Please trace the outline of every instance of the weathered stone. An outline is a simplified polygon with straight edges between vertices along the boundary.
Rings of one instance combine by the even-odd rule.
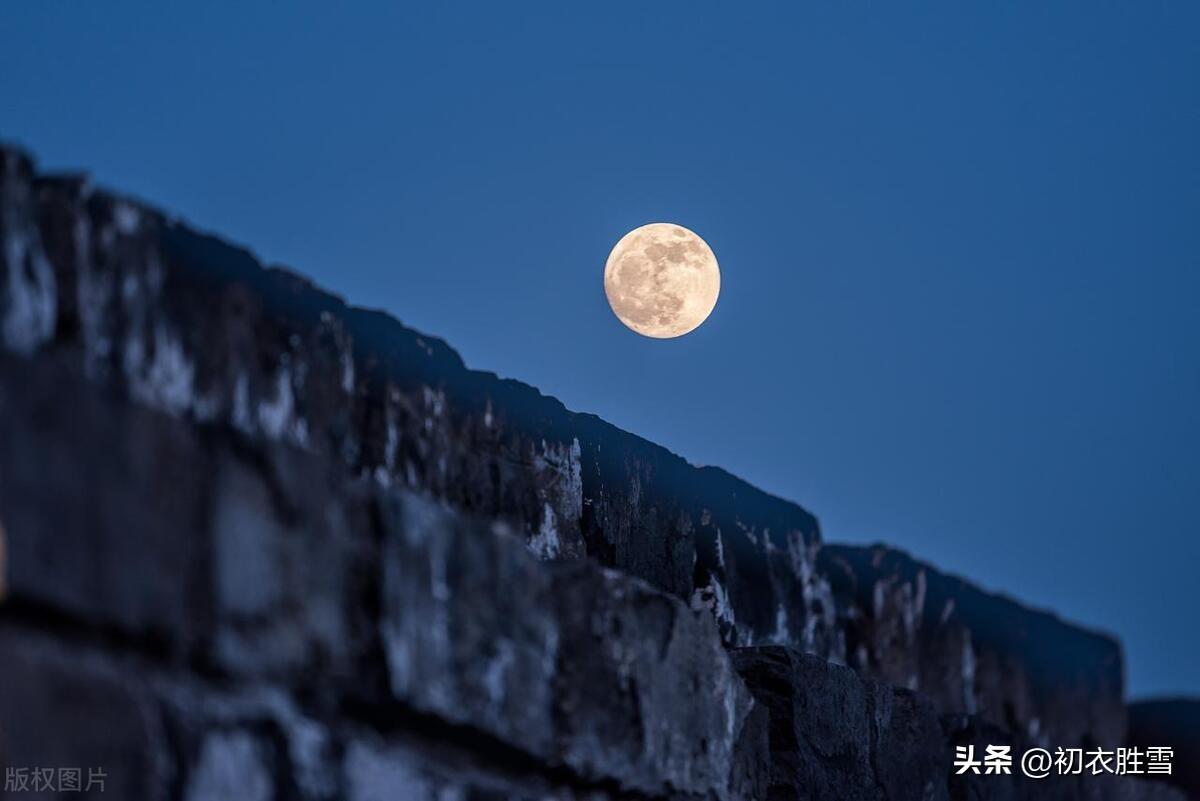
[[[762,801],[769,798],[771,764],[770,753],[770,711],[766,705],[756,701],[743,722],[735,743],[730,784],[730,798],[752,801]]]
[[[353,482],[344,482],[328,472],[326,461],[286,445],[274,444],[263,447],[254,461],[222,441],[215,446],[211,539],[215,628],[212,656],[214,666],[239,674],[305,682],[310,671],[319,669],[323,686],[344,686],[357,680],[362,656],[374,637],[373,624],[362,604],[365,576],[377,558],[369,515],[369,494]]]
[[[302,712],[290,695],[277,686],[251,684],[238,691],[216,686],[189,676],[162,672],[143,664],[138,671],[157,699],[174,759],[171,774],[171,796],[186,799],[264,798],[286,801],[323,801],[343,796],[340,760],[340,736],[337,731]]]
[[[7,593],[7,550],[5,530],[2,523],[0,523],[0,602],[3,601]]]
[[[281,444],[267,444],[255,455],[238,445],[237,437],[217,429],[197,430],[178,419],[120,401],[86,381],[61,360],[48,356],[33,362],[0,355],[0,505],[7,523],[9,594],[14,602],[56,612],[182,658],[196,658],[218,669],[244,675],[302,677],[306,669],[322,666],[326,683],[337,676],[346,682],[359,671],[350,661],[359,653],[367,626],[353,582],[370,556],[366,495],[349,487],[337,495],[323,459]]]
[[[942,720],[946,741],[948,788],[951,801],[965,801],[972,798],[981,801],[1016,801],[1026,797],[1019,766],[1021,752],[1019,739],[1010,731],[971,715],[946,715]],[[988,746],[1007,746],[1013,756],[1013,770],[1009,773],[984,774],[967,770],[961,773],[949,766],[949,761],[959,747],[970,748],[975,760],[982,761]],[[1051,778],[1044,784],[1029,783],[1028,789],[1041,788],[1041,795],[1036,797],[1049,801],[1062,797],[1063,782]]]
[[[1129,705],[1129,722],[1126,746],[1143,749],[1157,745],[1173,748],[1172,771],[1171,775],[1157,775],[1157,779],[1175,786],[1195,799],[1200,799],[1200,698],[1166,698],[1134,702]]]
[[[83,650],[65,651],[41,635],[8,626],[0,628],[0,766],[29,776],[29,785],[8,784],[7,770],[3,796],[17,798],[59,798],[55,790],[59,785],[59,768],[78,769],[79,790],[86,791],[69,795],[84,798],[135,798],[150,801],[167,797],[167,780],[170,763],[155,705],[139,683]],[[50,769],[53,773],[48,782],[30,776],[35,769]]]
[[[583,564],[554,566],[553,594],[558,606],[559,647],[555,683],[556,736],[565,761],[588,775],[624,777],[630,787],[658,794],[671,787],[683,792],[726,798],[738,737],[752,702],[724,652],[710,617],[690,610],[676,599],[629,577]]]
[[[432,502],[395,491],[381,494],[381,518],[385,534],[380,565],[383,572],[380,632],[387,661],[390,688],[395,697],[424,712],[480,729],[533,754],[550,755],[554,744],[553,683],[558,657],[559,630],[547,567],[529,556],[516,540],[498,532],[475,530],[458,516]]]
[[[0,451],[0,475],[20,474],[0,488],[0,500],[13,527],[14,600],[34,610],[51,609],[97,631],[112,631],[182,662],[184,657],[232,676],[275,681],[331,697],[371,697],[376,641],[381,644],[392,698],[450,723],[478,729],[515,748],[586,777],[648,792],[675,790],[729,797],[735,745],[751,703],[726,657],[711,617],[636,579],[584,563],[548,563],[537,560],[517,538],[431,501],[369,481],[339,479],[320,456],[278,442],[247,447],[236,434],[212,428],[195,431],[175,417],[125,404],[43,360],[33,363],[8,357],[0,360],[4,431],[13,445]],[[183,494],[189,505],[146,503],[147,495],[168,478],[167,499]],[[71,388],[72,415],[60,410],[49,388]],[[185,464],[202,472],[201,480],[169,472]],[[49,498],[73,496],[74,504],[52,504]],[[116,525],[122,518],[139,523],[135,530]],[[59,546],[39,561],[40,546]],[[206,771],[205,788],[221,778]],[[22,381],[2,380],[19,370]],[[195,759],[209,746],[195,745]]]
[[[1001,723],[1035,742],[1067,747],[1092,743],[1114,747],[1122,742],[1125,723],[1121,648],[1113,638],[1070,625],[1051,614],[1026,608],[1003,596],[986,593],[960,579],[946,575],[898,551],[880,545],[868,548],[825,544],[819,551],[818,570],[829,579],[837,611],[837,624],[846,641],[846,661],[861,672],[897,686],[921,690],[945,713],[976,714]]]
[[[208,556],[203,537],[212,460],[196,433],[180,422],[102,395],[64,359],[45,354],[34,363],[3,354],[0,358],[0,504],[6,529],[8,593],[11,599],[51,608],[93,623],[187,651],[198,643],[209,618],[202,590]]]
[[[1082,799],[1157,799],[1181,801],[1183,797],[1164,784],[1130,776],[1051,776],[1038,780],[1021,774],[1020,757],[1035,742],[975,716],[939,716],[930,701],[918,693],[859,678],[853,671],[786,648],[770,647],[734,650],[734,662],[751,692],[770,713],[770,787],[766,797],[774,801],[786,799],[975,799],[990,801],[1078,801]],[[960,773],[952,766],[957,747],[971,747],[977,760],[985,758],[988,746],[1008,746],[1014,759],[1009,773]]]
[[[28,159],[0,148],[0,624],[0,732],[8,749],[21,716],[44,717],[13,753],[33,761],[52,724],[89,723],[47,754],[122,754],[120,785],[130,797],[323,799],[389,797],[456,799],[701,799],[862,798],[1173,799],[1178,793],[1157,784],[1113,777],[1043,782],[947,775],[954,742],[1114,745],[1123,733],[1120,651],[1114,642],[987,593],[888,549],[821,546],[814,517],[715,468],[702,468],[518,383],[468,369],[446,344],[405,328],[382,313],[354,309],[284,270],[264,269],[252,256],[76,178],[38,178]],[[743,646],[734,656],[758,703],[748,693],[722,646]]]
[[[37,225],[38,210],[33,193],[33,166],[30,160],[17,152],[0,148],[0,346],[21,353],[30,353],[53,337],[57,319],[57,289],[54,275],[44,249]]]
[[[1089,781],[1083,778],[1076,782],[1077,796],[1085,801],[1188,801],[1189,797],[1180,790],[1160,780],[1120,776],[1106,777],[1099,781]],[[1032,799],[1040,798],[1035,791],[1026,797]]]
[[[464,794],[462,780],[437,775],[414,756],[397,749],[388,749],[374,744],[355,742],[350,744],[346,757],[347,801],[388,801],[395,798],[411,799],[411,801],[439,801],[443,798],[461,798]]]
[[[948,759],[936,711],[919,696],[861,679],[853,670],[782,647],[739,648],[733,652],[734,663],[756,700],[768,709],[770,717],[770,787],[768,797],[774,801],[786,799],[930,799],[946,799],[945,771]]]
[[[274,796],[274,784],[265,761],[254,738],[246,732],[234,731],[226,733],[213,733],[206,737],[184,794],[185,801],[219,801],[223,799],[238,798],[247,801],[270,801]]]
[[[447,720],[476,728],[551,763],[564,765],[589,780],[611,780],[628,789],[659,794],[670,788],[686,793],[728,798],[737,739],[752,703],[729,663],[710,618],[642,582],[584,563],[547,565],[534,560],[514,537],[476,525],[413,495],[396,493],[386,495],[382,634],[393,692],[400,701]]]
[[[357,738],[347,745],[344,767],[347,801],[392,801],[397,798],[406,801],[614,801],[615,797],[599,789],[565,786],[541,777],[500,772],[431,757],[427,750],[419,750],[404,744],[381,741],[377,738]]]
[[[541,558],[591,558],[644,579],[713,613],[727,644],[781,644],[824,655],[901,686],[926,688],[945,712],[979,712],[1060,742],[1120,740],[1120,653],[1111,643],[1072,635],[1073,649],[1059,648],[1056,634],[1038,640],[1052,646],[1036,665],[1005,631],[1050,631],[1038,617],[896,557],[876,568],[873,552],[826,547],[815,564],[816,520],[793,504],[769,496],[714,468],[693,468],[671,453],[587,415],[576,415],[529,387],[468,369],[444,343],[405,328],[381,313],[354,309],[286,271],[264,268],[248,253],[192,231],[139,204],[94,189],[76,178],[37,178],[28,159],[6,150],[0,194],[5,242],[53,268],[52,282],[38,278],[22,295],[55,301],[53,340],[25,312],[5,311],[4,320],[33,333],[11,349],[64,348],[87,374],[139,401],[184,418],[230,425],[255,438],[282,440],[334,457],[354,474],[419,489],[467,511],[506,520]],[[27,272],[13,261],[4,278],[29,284]],[[998,628],[990,620],[999,608],[1014,622]],[[225,653],[236,661],[239,637],[231,638]],[[281,654],[297,648],[279,640]]]
[[[883,799],[944,799],[945,795],[943,776],[952,751],[946,744],[935,707],[927,696],[902,688],[894,688],[884,683],[870,682],[869,686],[874,699],[873,722],[873,764],[878,785],[883,790]]]
[[[10,211],[0,232],[12,249],[32,242],[57,292],[39,289],[42,306],[48,297],[53,326],[27,324],[30,315],[10,309],[0,313],[0,322],[30,333],[9,349],[70,346],[86,372],[148,405],[197,421],[229,424],[253,436],[283,440],[338,457],[353,473],[422,490],[467,511],[506,520],[542,558],[576,559],[586,554],[688,600],[694,591],[720,614],[723,634],[732,642],[753,643],[777,636],[806,648],[821,634],[792,603],[792,590],[805,582],[795,571],[819,536],[815,519],[802,508],[761,492],[716,468],[696,468],[666,450],[587,415],[574,414],[531,387],[465,368],[460,358],[440,340],[414,332],[381,313],[352,308],[285,270],[265,269],[247,252],[194,232],[151,209],[100,191],[75,178],[38,178],[26,157],[5,150],[0,205]],[[25,273],[7,266],[0,277],[16,281]]]

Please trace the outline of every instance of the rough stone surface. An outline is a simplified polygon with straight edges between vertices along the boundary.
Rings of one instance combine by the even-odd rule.
[[[839,628],[846,640],[846,662],[863,673],[895,685],[923,691],[945,713],[975,714],[1000,722],[1037,743],[1071,748],[1093,743],[1113,748],[1122,743],[1125,724],[1121,647],[1113,638],[1069,625],[1052,614],[1026,609],[1003,597],[992,595],[885,546],[865,547],[826,545],[820,549],[818,569],[831,585]]]
[[[1018,756],[1037,744],[1024,735],[972,715],[938,715],[930,700],[919,693],[861,678],[855,671],[782,647],[735,649],[734,662],[752,694],[769,713],[770,777],[766,794],[755,797],[778,801],[794,799],[904,799],[909,800],[1052,801],[1141,799],[1183,801],[1184,795],[1166,784],[1141,777],[1107,775],[1053,776],[1037,780],[1020,775]],[[1010,775],[956,773],[953,761],[956,746],[974,746],[976,757],[982,759],[988,745],[1009,746],[1017,760]]]
[[[58,768],[79,768],[80,776],[81,796],[151,799],[164,797],[170,767],[167,753],[161,746],[163,731],[154,702],[139,683],[91,654],[75,650],[68,652],[53,647],[42,637],[6,627],[0,629],[0,660],[4,678],[0,685],[0,767],[29,770],[51,769],[55,776],[40,782],[32,776],[24,791],[5,780],[4,793],[14,798],[50,798],[55,794],[34,789],[53,781],[56,788]]]
[[[929,693],[944,713],[981,713],[1035,737],[1119,743],[1122,731],[1120,648],[1108,638],[1090,635],[883,549],[821,547],[816,519],[802,508],[762,492],[716,468],[697,468],[665,450],[587,414],[574,414],[530,386],[469,369],[444,342],[406,328],[383,313],[353,308],[294,274],[261,265],[249,252],[192,230],[156,210],[95,188],[78,176],[39,176],[26,156],[7,148],[0,151],[1,323],[9,351],[56,360],[117,394],[191,424],[231,427],[255,441],[295,444],[382,486],[403,486],[511,527],[539,558],[570,561],[585,557],[639,578],[712,613],[727,646],[786,645],[852,666],[867,675]],[[285,602],[269,578],[252,597],[222,597],[235,604]],[[247,497],[247,508],[221,508],[226,526],[257,512]],[[163,508],[181,508],[188,499],[168,497],[175,483],[163,482]],[[151,619],[172,609],[154,605],[123,613]],[[188,461],[143,468],[184,471],[205,479]],[[223,654],[236,660],[239,638],[226,632]],[[286,656],[288,631],[266,632]],[[127,511],[152,517],[155,509]],[[246,571],[257,563],[248,550]]]
[[[937,714],[928,700],[913,693],[860,678],[853,670],[782,647],[759,647],[734,650],[734,662],[753,695],[769,711],[771,768],[768,797],[773,801],[788,799],[837,799],[841,801],[887,798],[945,800],[948,756]]]
[[[819,537],[815,517],[794,504],[774,498],[716,468],[696,468],[664,449],[588,415],[575,414],[528,386],[467,368],[443,341],[410,330],[383,313],[353,308],[290,272],[264,268],[249,252],[201,234],[143,205],[94,189],[82,178],[36,177],[30,159],[10,149],[0,151],[0,237],[5,243],[0,273],[10,287],[0,306],[7,348],[27,355],[40,347],[70,346],[78,367],[144,403],[192,421],[227,424],[247,433],[290,442],[336,457],[358,475],[421,490],[467,511],[505,520],[544,558],[575,559],[587,555],[686,599],[702,589],[708,604],[719,607],[728,637],[752,643],[777,633],[777,611],[802,581],[794,569]],[[805,637],[804,615],[794,614],[781,636]]]
[[[381,515],[384,521],[382,635],[392,695],[413,707],[452,722],[475,727],[535,755],[595,780],[619,777],[623,787],[659,794],[670,788],[699,796],[724,797],[730,782],[735,746],[752,702],[732,669],[710,616],[688,608],[681,601],[638,580],[585,563],[540,564],[505,531],[479,531],[433,503],[409,495],[391,494]]]
[[[711,616],[643,582],[587,562],[539,562],[503,524],[482,524],[404,490],[321,470],[325,460],[302,449],[271,442],[254,448],[236,430],[193,428],[174,417],[123,403],[63,371],[60,363],[0,360],[0,434],[20,447],[0,449],[0,477],[0,505],[13,528],[9,614],[82,629],[180,668],[196,664],[238,680],[280,682],[305,695],[318,692],[340,707],[410,710],[487,735],[514,751],[587,782],[651,794],[725,798],[748,781],[734,753],[753,703],[732,670]],[[206,736],[191,745],[186,758],[198,772],[185,789],[189,798],[217,797],[234,774],[256,777],[253,793],[270,793],[271,770],[255,768],[268,750],[239,734]],[[171,475],[152,462],[133,471],[142,452],[165,454],[202,471],[204,482],[174,476],[192,513],[146,520],[130,515],[131,527],[95,525],[96,512],[113,498],[132,507]],[[68,389],[75,414],[42,414]],[[105,458],[63,466],[75,452],[102,454]],[[48,504],[49,497],[77,497],[77,504]]]
[[[1129,723],[1126,744],[1132,747],[1166,746],[1174,748],[1173,771],[1172,776],[1159,776],[1161,780],[1180,788],[1194,799],[1200,799],[1200,699],[1165,698],[1140,701],[1129,704]]]
[[[0,750],[0,767],[99,766],[109,773],[105,797],[161,799],[649,799],[930,798],[1179,799],[1171,787],[1120,780],[1033,785],[950,776],[954,743],[985,736],[1052,745],[1120,743],[1125,729],[1117,643],[942,574],[895,551],[822,545],[814,517],[715,468],[695,468],[667,451],[517,383],[467,369],[449,347],[377,313],[351,308],[305,281],[135,202],[94,189],[82,178],[37,176],[28,158],[0,147]]]

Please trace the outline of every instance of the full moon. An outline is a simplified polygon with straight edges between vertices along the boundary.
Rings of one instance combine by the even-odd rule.
[[[625,325],[639,334],[655,338],[674,338],[689,333],[705,321],[716,305],[720,288],[720,273],[715,255],[705,241],[689,229],[672,223],[649,223],[628,233],[617,242],[607,260],[604,273],[605,292],[612,310]]]

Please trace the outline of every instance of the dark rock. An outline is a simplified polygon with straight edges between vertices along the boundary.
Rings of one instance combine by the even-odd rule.
[[[946,799],[946,768],[949,758],[935,710],[921,697],[861,679],[853,670],[782,647],[735,649],[733,662],[757,701],[768,709],[770,717],[770,789],[767,797],[773,801],[789,799]]]
[[[816,519],[795,505],[767,495],[715,468],[694,468],[675,455],[589,415],[574,414],[529,386],[468,369],[445,343],[406,328],[382,313],[355,309],[287,271],[263,268],[249,252],[197,233],[138,203],[93,189],[82,179],[37,177],[29,159],[5,149],[0,165],[0,232],[6,293],[0,312],[9,350],[52,352],[115,391],[188,421],[232,426],[254,439],[290,443],[333,458],[353,475],[420,490],[466,511],[504,520],[543,558],[571,560],[586,555],[712,611],[729,645],[782,644],[822,655],[894,684],[927,690],[944,712],[976,712],[1057,742],[1120,742],[1122,729],[1120,652],[1115,642],[1068,627],[920,565],[895,552],[829,546],[818,553]]]
[[[1120,653],[1114,642],[1062,626],[893,553],[829,546],[818,553],[816,519],[793,504],[769,496],[715,468],[694,468],[667,451],[588,415],[574,414],[528,386],[467,369],[445,343],[406,328],[381,313],[354,309],[284,270],[264,269],[250,253],[197,233],[139,204],[91,188],[78,178],[39,178],[26,158],[4,151],[0,232],[23,263],[4,267],[11,297],[1,306],[10,349],[52,351],[115,391],[188,421],[231,426],[253,439],[290,443],[333,458],[353,475],[414,488],[469,512],[506,521],[541,558],[571,560],[586,555],[713,612],[727,645],[782,644],[822,655],[899,686],[926,689],[944,712],[977,712],[1058,742],[1118,742],[1122,731]],[[238,636],[226,630],[226,655],[235,660]],[[279,632],[256,632],[287,648]]]
[[[664,449],[588,415],[575,415],[529,386],[468,369],[444,342],[406,328],[382,313],[355,309],[283,269],[264,269],[249,252],[199,234],[142,205],[96,190],[78,179],[38,178],[27,158],[4,149],[0,179],[0,236],[22,263],[0,266],[12,290],[0,309],[8,348],[26,354],[40,347],[73,347],[81,369],[141,402],[194,421],[226,423],[255,436],[283,440],[338,457],[356,474],[421,490],[470,512],[505,519],[545,558],[576,559],[586,554],[687,600],[698,589],[721,611],[726,636],[737,642],[758,642],[773,634],[800,578],[794,569],[820,535],[813,515],[714,468],[696,468]],[[800,610],[793,610],[783,635],[794,638],[812,631]]]
[[[19,601],[34,603],[185,652],[195,647],[211,622],[204,586],[209,551],[202,534],[209,511],[213,458],[194,431],[171,418],[102,396],[65,359],[48,356],[34,364],[0,354],[0,519],[6,531],[8,595]]]
[[[39,621],[58,620],[92,641],[100,637],[181,668],[195,665],[241,681],[269,681],[337,705],[394,705],[487,735],[506,747],[589,781],[656,796],[669,792],[723,799],[753,783],[753,769],[734,759],[752,702],[730,665],[711,616],[637,579],[585,562],[543,563],[503,525],[477,521],[430,499],[330,470],[327,458],[281,443],[252,443],[222,428],[194,428],[178,418],[122,402],[50,359],[0,358],[0,431],[12,445],[0,451],[0,501],[8,526],[11,591],[5,610]],[[201,769],[207,793],[225,780],[214,764],[258,760],[272,749],[242,736],[203,735],[190,744],[183,761]],[[66,390],[73,413],[67,414],[58,398]]]
[[[162,747],[163,732],[154,702],[138,684],[104,662],[76,652],[67,654],[49,645],[44,637],[10,628],[0,628],[0,661],[4,675],[0,685],[0,766],[5,767],[4,797],[42,799],[57,798],[60,781],[70,781],[70,776],[60,777],[59,769],[78,770],[76,787],[82,792],[63,793],[63,797],[165,799],[170,765],[168,752]],[[49,770],[50,774],[38,778],[34,770]]]
[[[1194,799],[1200,799],[1200,699],[1188,698],[1168,698],[1134,702],[1129,705],[1129,722],[1126,745],[1141,748],[1163,746],[1173,748],[1172,775],[1158,775],[1158,780],[1174,785]]]
[[[557,664],[560,633],[549,571],[501,532],[478,531],[446,509],[417,498],[393,493],[382,498],[381,518],[384,532],[381,560],[382,575],[380,633],[387,665],[389,692],[410,706],[458,724],[470,725],[528,752],[545,758],[554,752],[553,685]]]
[[[263,268],[252,255],[75,177],[38,177],[29,159],[0,147],[0,687],[0,755],[6,760],[107,759],[124,798],[396,798],[479,799],[960,799],[1178,799],[1177,790],[1124,777],[1039,782],[948,774],[955,743],[1115,745],[1124,737],[1121,660],[1117,643],[947,576],[894,550],[821,545],[812,515],[714,468],[702,468],[514,381],[467,369],[452,349],[377,312],[354,309],[287,271]]]
[[[734,671],[710,617],[690,609],[677,600],[627,576],[578,564],[554,566],[553,586],[560,623],[555,683],[555,712],[557,735],[566,762],[587,774],[625,776],[630,787],[659,795],[669,788],[699,796],[726,797],[739,733],[753,702]]]
[[[955,715],[943,717],[943,727],[947,741],[946,750],[948,760],[947,785],[951,801],[1016,801],[1027,797],[1019,772],[1020,742],[1012,732],[972,715]],[[974,760],[983,761],[988,746],[1007,746],[1014,759],[1009,773],[978,773],[968,770],[961,773],[951,766],[957,748],[971,748]],[[1051,801],[1062,797],[1058,783],[1041,786],[1042,793],[1031,796]],[[1031,783],[1030,789],[1037,787]]]
[[[21,153],[0,148],[0,245],[0,274],[6,280],[0,281],[0,346],[19,353],[31,353],[53,337],[57,320],[55,275],[47,258],[38,229],[39,210],[35,201],[33,185],[34,173],[32,162]]]
[[[927,696],[902,688],[894,688],[882,683],[872,682],[867,685],[871,690],[874,698],[873,733],[875,740],[873,751],[873,765],[879,786],[885,799],[944,799],[946,795],[943,777],[946,772],[946,765],[953,752],[946,743],[934,704]]]
[[[588,779],[617,781],[623,789],[659,795],[671,788],[684,793],[726,798],[734,772],[734,751],[752,702],[732,669],[710,617],[635,579],[585,563],[541,564],[519,542],[502,531],[480,530],[431,502],[406,494],[392,493],[382,514],[385,532],[382,634],[393,695],[406,704],[454,723],[468,725]]]
[[[613,801],[617,796],[596,788],[557,785],[543,778],[481,769],[477,766],[462,763],[444,754],[431,755],[427,749],[415,748],[409,743],[381,742],[376,738],[365,737],[348,742],[344,764],[346,801],[391,801],[398,798],[407,801],[445,801],[451,799],[466,801]]]
[[[32,362],[0,355],[0,515],[5,526],[10,606],[61,615],[134,642],[140,648],[240,675],[301,677],[319,667],[323,682],[350,681],[360,673],[354,659],[367,647],[368,629],[354,583],[364,565],[371,562],[365,495],[349,489],[335,496],[335,481],[316,457],[275,443],[250,453],[227,431],[195,428],[171,416],[123,402],[86,381],[63,360],[51,356]]]
[[[1112,638],[1065,623],[1052,614],[1028,609],[1005,597],[984,592],[957,577],[947,575],[898,551],[880,545],[868,548],[827,544],[820,549],[817,569],[829,580],[837,611],[838,629],[845,633],[846,662],[865,674],[895,685],[923,691],[946,713],[978,714],[1023,734],[1034,742],[1071,748],[1091,743],[1114,747],[1122,742],[1125,723],[1121,646]]]

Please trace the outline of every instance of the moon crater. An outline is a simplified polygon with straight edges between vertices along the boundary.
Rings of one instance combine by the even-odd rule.
[[[693,330],[706,320],[715,306],[720,288],[720,272],[715,256],[705,241],[689,229],[670,223],[652,223],[637,228],[621,238],[611,252],[605,265],[604,282],[606,295],[613,312],[629,328],[642,335],[657,338],[671,338],[681,336]]]

